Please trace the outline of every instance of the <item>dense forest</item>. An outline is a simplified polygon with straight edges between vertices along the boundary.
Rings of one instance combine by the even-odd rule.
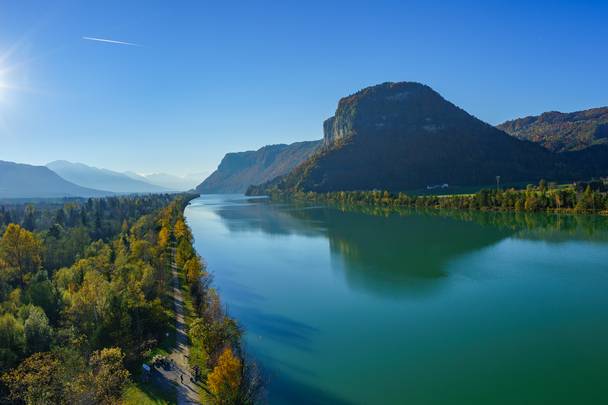
[[[212,403],[243,403],[254,396],[255,383],[240,346],[240,330],[234,321],[226,315],[214,290],[209,287],[210,279],[201,260],[192,248],[192,236],[183,219],[183,209],[192,196],[151,195],[132,197],[117,197],[32,204],[8,204],[0,207],[0,403],[55,404],[75,403],[100,404],[119,403],[125,389],[137,376],[142,364],[172,329],[174,322],[173,303],[169,295],[172,260],[187,280],[198,315],[190,327],[193,350],[192,363],[198,367],[200,378],[207,378]]]
[[[474,194],[448,195],[408,195],[404,193],[392,193],[388,191],[369,191],[331,192],[325,193],[303,192],[289,193],[274,189],[271,194],[272,199],[288,199],[358,205],[394,207],[451,209],[466,210],[539,212],[544,211],[586,213],[608,213],[608,186],[605,181],[580,182],[571,185],[559,186],[541,180],[538,185],[529,185],[523,190],[511,189],[483,189]]]

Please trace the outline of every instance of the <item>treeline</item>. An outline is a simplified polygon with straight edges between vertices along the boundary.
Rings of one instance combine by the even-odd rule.
[[[598,185],[594,183],[576,184],[564,186],[547,185],[545,181],[541,181],[537,186],[529,185],[524,190],[508,189],[484,189],[474,194],[435,196],[424,196],[408,195],[404,193],[392,193],[388,191],[359,191],[322,193],[306,192],[284,193],[274,190],[270,196],[274,199],[293,199],[303,201],[327,202],[345,204],[396,207],[471,210],[541,212],[545,211],[560,212],[593,213],[608,213],[608,194],[603,187],[605,183],[601,181]]]
[[[260,375],[254,363],[250,362],[243,351],[241,343],[242,332],[235,320],[228,316],[215,289],[211,287],[211,276],[207,271],[205,263],[197,254],[192,245],[193,237],[180,211],[175,219],[172,232],[169,224],[164,224],[160,234],[169,235],[175,245],[175,264],[181,272],[188,288],[194,311],[188,325],[188,333],[190,341],[190,352],[189,363],[195,373],[197,379],[206,381],[209,392],[213,395],[212,402],[219,404],[253,404],[259,396],[262,383]]]
[[[0,206],[0,361],[0,402],[30,404],[117,403],[130,376],[138,369],[147,352],[160,341],[170,329],[172,321],[172,303],[167,294],[169,286],[171,253],[163,231],[163,224],[180,215],[189,196],[152,195],[137,197],[115,197],[46,205]]]

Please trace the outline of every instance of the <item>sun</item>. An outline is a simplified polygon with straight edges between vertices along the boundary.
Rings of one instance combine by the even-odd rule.
[[[1,106],[4,110],[8,103],[12,104],[14,95],[19,93],[32,91],[29,87],[24,87],[25,83],[24,81],[27,67],[27,63],[25,58],[27,55],[21,55],[22,41],[21,41],[6,49],[0,48],[0,98]]]

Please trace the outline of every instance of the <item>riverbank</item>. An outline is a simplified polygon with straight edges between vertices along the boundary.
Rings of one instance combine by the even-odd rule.
[[[529,185],[525,190],[507,189],[485,189],[473,194],[447,195],[410,195],[403,193],[394,193],[387,191],[347,191],[320,193],[310,192],[284,192],[276,190],[269,190],[270,198],[274,200],[285,200],[387,207],[443,209],[493,211],[538,212],[589,214],[608,215],[608,192],[604,191],[605,183],[599,183],[594,190],[591,183],[585,185],[583,189],[580,185],[548,186],[542,180],[538,186]]]
[[[180,299],[180,310],[176,310],[178,329],[178,345],[183,346],[182,355],[188,366],[188,374],[183,376],[191,381],[183,385],[187,388],[184,400],[190,400],[195,397],[203,404],[228,403],[250,404],[256,401],[262,385],[254,364],[247,359],[242,348],[242,331],[236,320],[228,315],[217,292],[212,286],[212,276],[207,270],[206,263],[193,247],[194,238],[184,216],[185,204],[175,217],[169,237],[175,248],[172,268],[176,282],[176,294]],[[183,328],[181,336],[179,326]]]
[[[193,246],[194,239],[184,217],[184,210],[195,195],[189,195],[173,202],[160,214],[158,239],[171,276],[171,281],[167,292],[168,298],[172,303],[174,326],[160,345],[149,352],[147,363],[152,366],[152,373],[148,382],[139,381],[128,387],[123,398],[123,403],[154,404],[182,404],[201,403],[206,404],[229,403],[253,403],[258,391],[249,371],[250,365],[245,358],[241,346],[242,333],[236,321],[226,314],[218,294],[211,286],[211,278],[204,261],[196,252]]]
[[[190,368],[188,364],[189,348],[186,319],[191,316],[191,308],[186,305],[183,293],[183,282],[180,269],[176,266],[176,242],[173,236],[176,224],[189,202],[198,196],[187,194],[176,199],[163,210],[159,220],[160,230],[158,234],[158,242],[162,249],[161,258],[166,265],[169,278],[166,288],[165,299],[172,320],[170,329],[159,344],[148,352],[144,360],[147,365],[151,366],[151,373],[145,378],[141,375],[137,376],[136,381],[126,389],[122,399],[123,404],[178,404],[201,403],[200,396],[201,386],[191,378]],[[167,365],[163,366],[156,361],[160,358],[167,359]]]

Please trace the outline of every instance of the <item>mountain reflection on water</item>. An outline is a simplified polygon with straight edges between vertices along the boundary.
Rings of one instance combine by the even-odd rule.
[[[419,290],[422,286],[432,287],[432,281],[446,276],[446,264],[462,255],[494,245],[509,237],[557,243],[575,240],[594,241],[600,243],[608,243],[608,218],[600,216],[498,212],[448,211],[393,209],[353,206],[333,206],[275,203],[263,198],[245,199],[241,197],[215,211],[231,232],[261,232],[271,235],[282,235],[323,236],[328,239],[333,259],[344,262],[345,276],[351,286],[382,294],[398,294],[400,290]]]

